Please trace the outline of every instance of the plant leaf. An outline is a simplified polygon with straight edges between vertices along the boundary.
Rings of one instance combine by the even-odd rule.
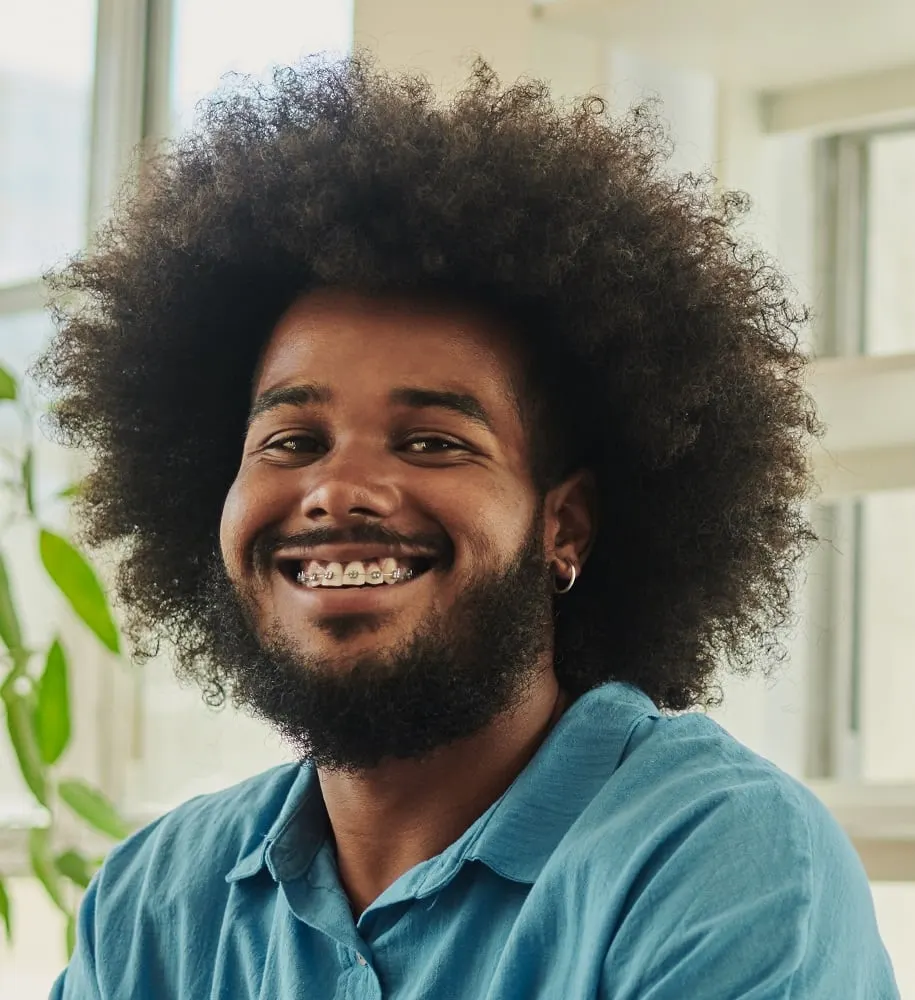
[[[48,652],[44,669],[37,685],[37,704],[35,712],[35,729],[42,760],[49,765],[56,763],[69,743],[71,732],[68,680],[68,668],[65,652],[56,638]]]
[[[12,945],[12,917],[10,900],[3,879],[0,877],[0,918],[4,923],[7,942]]]
[[[81,483],[77,482],[70,485],[61,490],[56,494],[58,498],[65,499],[73,498],[82,494],[82,487]]]
[[[87,888],[92,878],[92,872],[88,859],[77,851],[71,849],[60,854],[54,861],[54,865],[59,873],[80,887]]]
[[[18,393],[18,387],[17,380],[7,369],[0,367],[0,400],[16,400]]]
[[[18,615],[16,611],[9,578],[4,557],[0,552],[0,639],[15,659],[22,655],[22,639],[21,628]]]
[[[72,914],[68,914],[66,923],[65,940],[66,953],[68,962],[72,956],[76,946],[76,919]]]
[[[64,897],[60,876],[54,865],[50,847],[50,835],[48,830],[44,828],[32,828],[29,832],[29,855],[33,872],[42,884],[57,907],[65,913],[69,913],[69,908]]]
[[[40,804],[47,807],[48,803],[46,777],[34,725],[33,701],[12,689],[4,691],[3,700],[6,710],[7,727],[22,775],[27,785]]]
[[[73,952],[76,951],[76,917],[71,913],[67,915],[67,924],[66,937],[64,944],[67,950],[67,962],[73,957]]]
[[[75,813],[96,829],[117,840],[122,840],[130,834],[130,828],[118,813],[113,804],[99,791],[80,779],[68,779],[60,782],[58,789],[59,796]]]
[[[94,571],[82,554],[66,539],[43,528],[40,535],[40,553],[43,565],[52,579],[67,599],[75,612],[88,626],[108,649],[116,653],[120,652],[119,635],[110,612],[107,599]]]
[[[27,509],[30,515],[35,516],[36,513],[34,501],[34,451],[30,446],[24,456],[21,469],[21,476],[24,490]]]

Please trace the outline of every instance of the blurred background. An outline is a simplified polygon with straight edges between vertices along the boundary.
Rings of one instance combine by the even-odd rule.
[[[878,917],[904,997],[915,1000],[915,407],[915,3],[894,0],[560,0],[540,4],[516,0],[165,0],[0,0],[0,459],[9,466],[0,486],[0,630],[7,652],[0,659],[7,724],[0,740],[0,997],[42,999],[67,958],[67,925],[86,877],[119,833],[201,792],[220,788],[287,758],[271,732],[231,711],[209,712],[195,691],[178,688],[164,659],[134,669],[104,624],[104,600],[75,550],[68,550],[68,487],[80,478],[81,459],[44,440],[37,425],[42,405],[21,375],[51,332],[40,274],[82,246],[109,209],[135,148],[186,128],[197,101],[231,71],[261,73],[312,52],[370,47],[388,67],[422,69],[445,95],[465,78],[478,52],[508,81],[524,73],[547,78],[560,99],[598,92],[617,110],[646,95],[657,95],[676,144],[671,170],[712,171],[721,185],[748,191],[754,207],[743,231],[775,254],[814,314],[805,345],[815,357],[811,385],[830,430],[814,456],[822,493],[812,514],[827,542],[812,556],[797,595],[799,622],[789,640],[789,661],[773,679],[726,681],[724,706],[712,713],[733,735],[813,787],[852,837],[871,878]]]

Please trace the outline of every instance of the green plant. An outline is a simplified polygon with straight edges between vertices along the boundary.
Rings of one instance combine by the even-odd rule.
[[[0,367],[0,404],[18,409],[23,430],[20,450],[0,449],[0,465],[7,466],[3,485],[9,493],[3,505],[10,511],[0,535],[0,693],[8,734],[22,777],[40,809],[44,821],[28,830],[30,868],[66,919],[67,953],[72,953],[78,900],[103,858],[87,856],[73,845],[61,843],[60,817],[65,808],[81,823],[117,841],[129,834],[129,827],[101,792],[76,776],[67,776],[60,766],[71,737],[70,682],[68,657],[60,636],[55,634],[47,648],[32,649],[26,645],[8,570],[3,535],[12,523],[27,521],[36,543],[36,554],[50,581],[63,595],[74,612],[112,654],[120,654],[120,637],[104,591],[86,556],[69,540],[46,526],[35,502],[35,452],[32,434],[35,421],[15,377]],[[0,916],[8,940],[12,941],[13,923],[9,893],[0,876]],[[65,499],[76,494],[79,486],[71,486],[57,495]]]

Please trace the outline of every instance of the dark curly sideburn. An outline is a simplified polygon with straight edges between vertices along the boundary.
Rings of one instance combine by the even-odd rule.
[[[503,89],[486,63],[477,61],[466,87],[447,104],[438,103],[426,79],[387,74],[364,52],[337,63],[316,58],[275,72],[271,87],[243,77],[201,106],[195,129],[142,164],[141,178],[90,250],[50,276],[58,334],[31,372],[55,398],[50,419],[59,440],[88,450],[92,465],[77,507],[82,542],[117,553],[117,593],[135,655],[141,659],[166,639],[174,646],[179,675],[200,682],[209,701],[222,701],[233,685],[212,659],[202,611],[204,570],[217,545],[220,512],[240,459],[252,374],[262,347],[281,313],[304,291],[330,286],[366,293],[441,294],[497,311],[516,329],[530,366],[531,433],[537,482],[543,491],[583,464],[594,470],[600,495],[599,534],[581,583],[556,603],[556,674],[573,697],[609,679],[628,681],[672,711],[717,701],[716,669],[767,669],[785,657],[779,633],[792,620],[790,586],[813,535],[803,505],[813,489],[806,449],[820,426],[802,381],[806,362],[797,340],[807,312],[792,304],[785,279],[764,254],[736,239],[733,228],[747,207],[743,194],[716,192],[713,178],[669,175],[670,139],[649,103],[612,119],[598,97],[559,109],[542,81],[522,81]]]

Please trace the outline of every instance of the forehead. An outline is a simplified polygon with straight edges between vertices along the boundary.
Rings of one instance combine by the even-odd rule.
[[[275,386],[288,384],[300,378],[329,384],[337,393],[414,384],[429,388],[464,389],[485,398],[489,405],[509,406],[517,411],[521,369],[520,357],[509,327],[479,308],[421,298],[364,296],[345,291],[323,290],[301,296],[277,322],[263,350],[252,387],[254,397]]]

